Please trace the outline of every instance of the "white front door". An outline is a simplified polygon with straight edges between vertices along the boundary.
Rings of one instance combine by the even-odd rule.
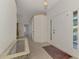
[[[48,39],[49,41],[49,34],[50,36],[49,27],[49,20],[48,20],[46,15],[38,15],[40,16],[35,16],[33,20],[33,38],[35,42],[47,42]]]

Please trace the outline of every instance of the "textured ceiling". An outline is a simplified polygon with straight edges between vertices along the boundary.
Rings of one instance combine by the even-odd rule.
[[[16,0],[16,2],[18,10],[18,15],[20,15],[22,17],[26,17],[30,18],[32,16],[37,13],[41,13],[44,12],[42,13],[46,12],[45,8],[44,7],[44,0]],[[53,6],[58,0],[48,0],[48,6],[47,10],[50,10]]]

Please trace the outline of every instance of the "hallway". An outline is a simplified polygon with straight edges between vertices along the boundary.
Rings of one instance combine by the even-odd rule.
[[[54,55],[60,57],[54,51],[58,52],[57,51],[59,50],[51,50],[53,49],[52,46],[55,47],[60,50],[64,52],[70,56],[72,56],[73,57],[69,59],[79,59],[79,0],[0,0],[0,59],[12,59],[17,57],[19,58],[17,59],[23,59],[18,57],[23,57],[22,56],[28,57],[24,59],[55,59],[53,56],[52,58],[48,52],[50,49],[50,53],[53,55],[52,53],[54,52],[57,55]],[[47,50],[42,47],[47,46],[50,48],[45,47],[47,48]],[[34,40],[27,39],[30,38]],[[62,54],[61,51],[60,53]],[[49,45],[51,46],[48,46]]]

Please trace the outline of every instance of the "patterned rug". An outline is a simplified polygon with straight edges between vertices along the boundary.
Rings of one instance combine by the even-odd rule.
[[[54,59],[69,59],[71,56],[62,51],[51,45],[43,47],[48,54]]]

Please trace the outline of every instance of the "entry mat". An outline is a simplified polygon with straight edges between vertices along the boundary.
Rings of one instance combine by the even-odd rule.
[[[64,52],[51,45],[43,47],[48,54],[54,59],[69,59],[71,56]]]

